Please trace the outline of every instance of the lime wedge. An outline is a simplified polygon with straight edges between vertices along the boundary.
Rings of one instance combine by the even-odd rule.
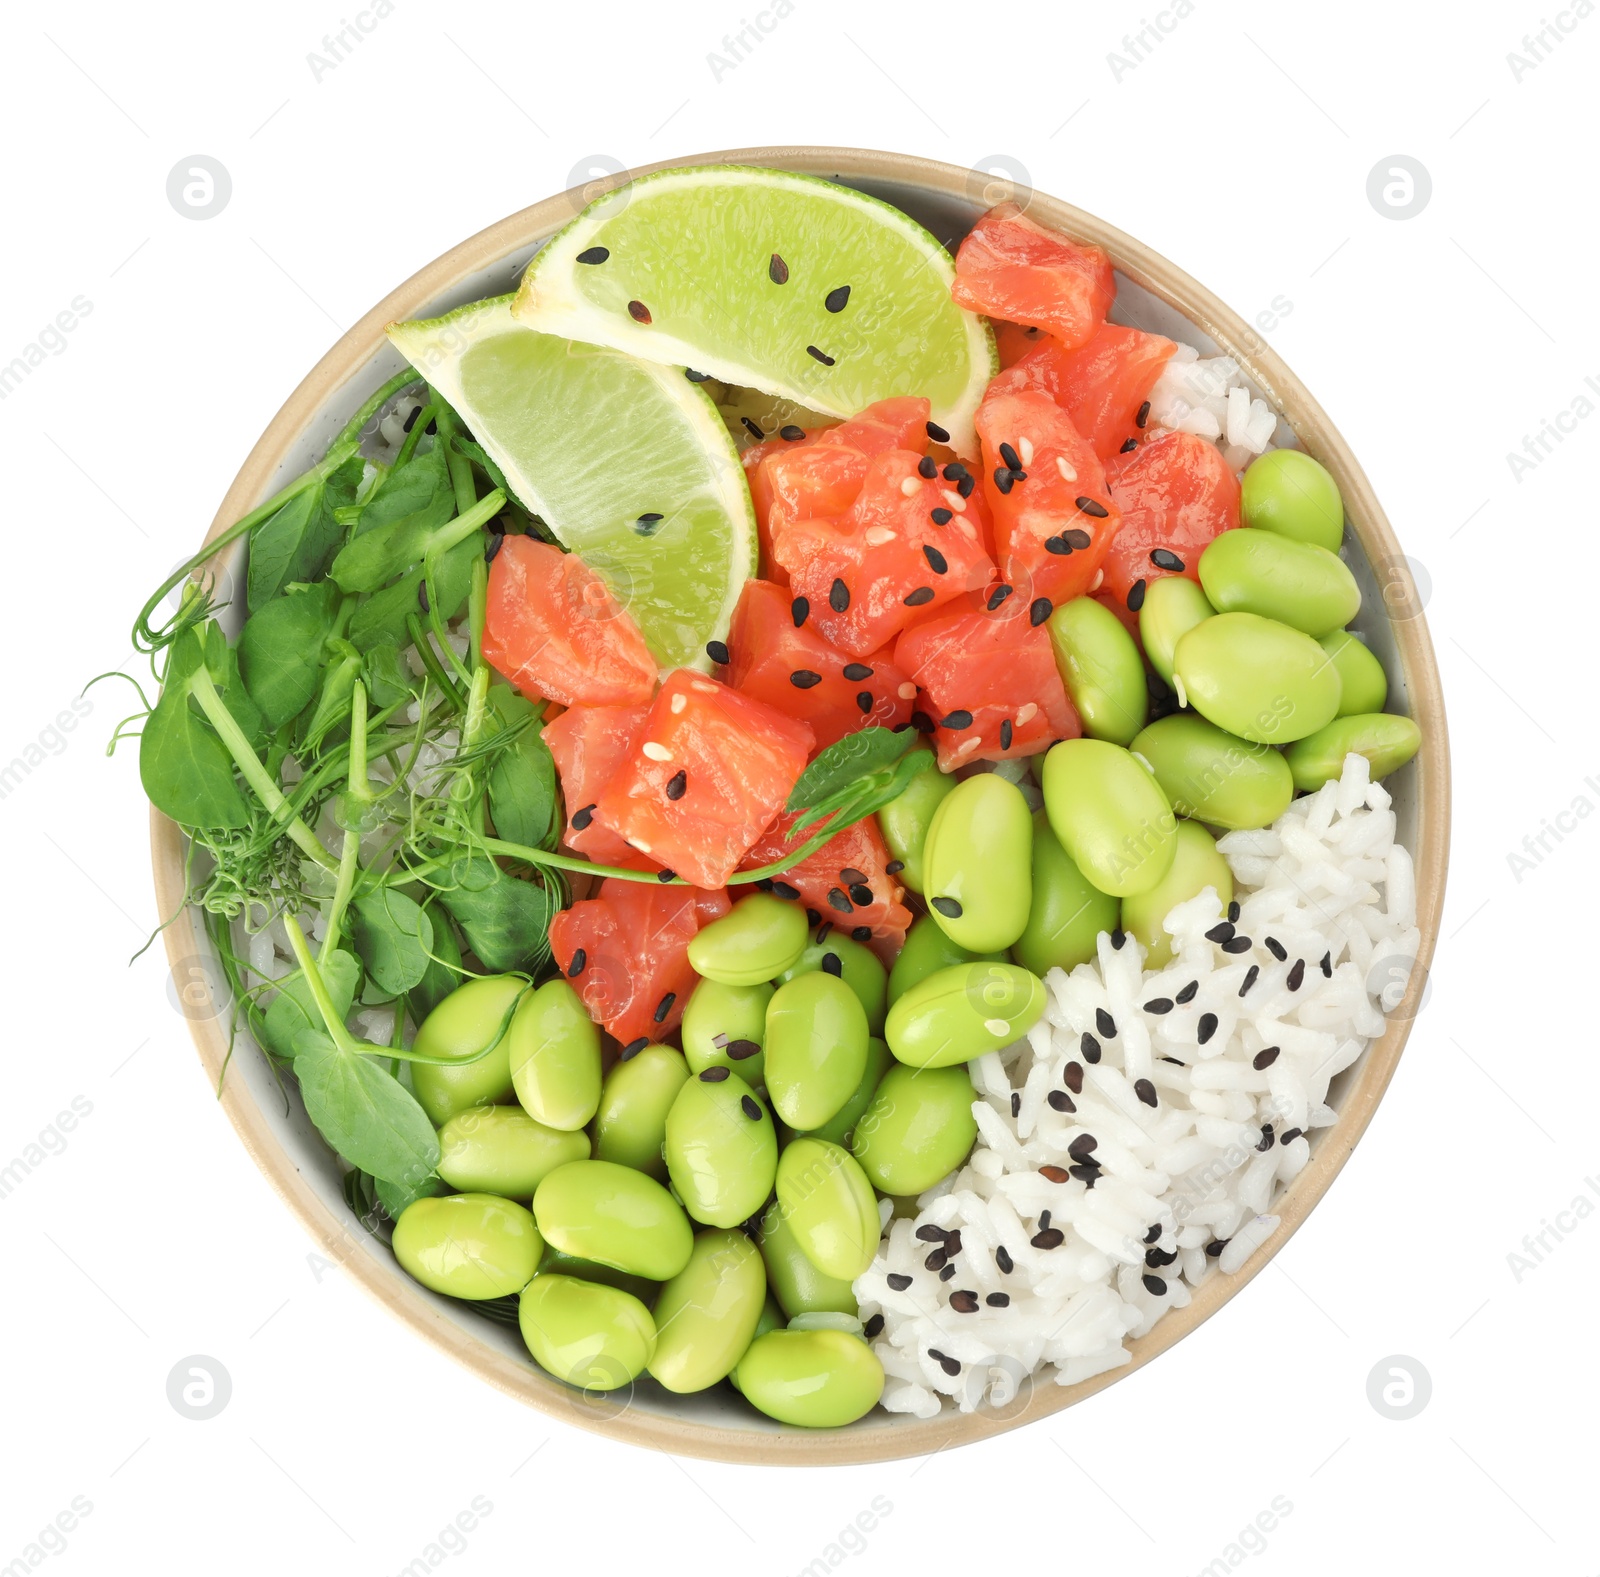
[[[741,165],[659,171],[599,198],[534,256],[515,301],[516,317],[533,328],[679,365],[843,419],[886,397],[917,394],[931,400],[933,421],[948,430],[958,451],[973,453],[972,417],[997,363],[988,325],[950,299],[954,262],[939,241],[897,208],[853,190],[815,177]]]
[[[756,536],[753,508],[734,444],[711,398],[679,369],[639,359],[612,349],[535,332],[514,319],[509,296],[468,305],[440,319],[392,324],[387,332],[394,345],[452,405],[503,471],[513,491],[562,544],[599,573],[633,615],[660,666],[710,668],[705,643],[724,639],[743,583],[755,570]]]

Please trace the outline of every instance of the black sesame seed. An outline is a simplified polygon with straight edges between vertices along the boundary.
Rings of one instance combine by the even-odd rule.
[[[1218,1020],[1216,1015],[1208,1012],[1201,1015],[1197,1025],[1197,1040],[1200,1045],[1206,1045],[1214,1034],[1218,1026]]]
[[[659,1024],[664,1022],[671,1011],[676,999],[676,993],[668,992],[662,998],[654,1012],[653,1017],[655,1023]]]
[[[869,907],[875,900],[874,895],[870,887],[865,883],[855,883],[848,888],[849,895],[854,903],[860,907]]]
[[[1046,552],[1057,556],[1069,556],[1073,550],[1071,545],[1063,534],[1045,538],[1044,545]]]
[[[1004,1246],[1000,1244],[995,1251],[995,1258],[997,1266],[1002,1273],[1009,1274],[1014,1270],[1014,1262],[1009,1252]]]
[[[1252,939],[1247,936],[1239,936],[1235,935],[1221,944],[1221,950],[1225,953],[1232,955],[1238,955],[1249,951],[1253,944]]]
[[[993,474],[994,484],[1001,494],[1009,494],[1012,488],[1014,479],[1013,474],[1010,470],[1002,466],[996,468]]]
[[[1147,400],[1140,405],[1135,417],[1136,425],[1142,428],[1147,425],[1151,409],[1151,402]]]
[[[403,422],[403,432],[409,434],[420,415],[423,407],[419,405],[413,407]]]
[[[1085,1076],[1083,1065],[1075,1061],[1069,1061],[1065,1066],[1063,1072],[1063,1083],[1075,1094],[1081,1094]],[[1096,1058],[1098,1055],[1098,1046],[1096,1046]]]
[[[870,691],[862,691],[857,693],[855,699],[859,710],[864,714],[870,714],[875,703],[875,699]]]
[[[571,817],[571,825],[574,830],[579,831],[586,830],[591,823],[596,805],[592,803],[577,810]]]
[[[1176,1251],[1152,1247],[1147,1250],[1144,1261],[1147,1266],[1152,1269],[1161,1269],[1175,1262],[1177,1258]]]
[[[1110,941],[1114,950],[1120,951],[1126,942],[1126,932],[1119,927],[1110,933]]]
[[[804,597],[796,597],[791,604],[791,615],[794,626],[798,628],[804,624],[809,614],[810,608],[809,601]]]
[[[1271,1124],[1264,1124],[1261,1129],[1261,1138],[1255,1147],[1257,1151],[1263,1153],[1271,1149],[1275,1142],[1274,1130]]]
[[[597,265],[605,262],[610,255],[608,247],[596,245],[588,248],[578,254],[575,259],[578,263],[588,265]]]
[[[905,869],[905,862],[900,860],[892,860],[885,866],[885,871],[887,875],[893,876],[898,874]]]
[[[1225,943],[1234,936],[1234,926],[1229,922],[1224,920],[1204,933],[1206,938],[1216,943]]]
[[[1064,1234],[1060,1229],[1052,1228],[1044,1228],[1035,1234],[1030,1240],[1031,1245],[1039,1249],[1048,1250],[1058,1247],[1064,1242]]]
[[[1081,512],[1093,518],[1101,519],[1108,518],[1109,512],[1106,507],[1091,497],[1081,496],[1075,500],[1076,506]]]
[[[1182,572],[1186,567],[1183,559],[1168,549],[1164,548],[1156,548],[1150,552],[1149,557],[1151,562],[1155,567],[1172,572]]]
[[[813,345],[808,345],[806,349],[808,354],[823,365],[831,367],[835,364],[835,358],[828,355]]]
[[[950,437],[949,432],[941,426],[929,420],[925,425],[925,430],[928,436],[936,442],[947,443]]]
[[[665,789],[666,797],[671,801],[679,800],[685,795],[687,784],[685,769],[681,769],[669,779]]]
[[[723,1082],[730,1077],[730,1071],[726,1066],[716,1065],[703,1070],[698,1076],[702,1082],[713,1083]]]
[[[1109,1012],[1102,1008],[1096,1008],[1096,1024],[1101,1036],[1108,1039],[1116,1037],[1117,1031],[1115,1021]]]
[[[1147,583],[1144,578],[1139,578],[1129,589],[1126,599],[1126,606],[1130,612],[1138,612],[1143,606]]]
[[[436,436],[438,431],[437,418],[431,418],[424,431],[426,436]]]
[[[988,611],[994,611],[1012,594],[1013,588],[1007,584],[1002,584],[995,587],[990,594],[986,604]]]
[[[1089,533],[1079,528],[1074,528],[1066,531],[1062,534],[1070,547],[1079,550],[1087,549],[1093,543]]]
[[[805,429],[793,424],[786,424],[779,428],[779,436],[787,441],[793,442],[803,440],[806,436]]]
[[[1002,719],[999,732],[1000,745],[1003,751],[1011,749],[1013,738],[1013,725],[1011,719]]]
[[[1153,1108],[1157,1105],[1158,1101],[1157,1093],[1153,1084],[1149,1079],[1142,1078],[1134,1082],[1134,1092],[1142,1103]]]
[[[1126,454],[1132,452],[1137,449],[1137,440],[1131,437],[1124,441],[1120,448],[1119,453]]]
[[[1331,978],[1332,970],[1331,952],[1327,952],[1319,962],[1319,966],[1323,974],[1327,978]]]
[[[912,1278],[908,1275],[891,1273],[886,1276],[887,1285],[894,1291],[904,1291],[912,1285]]]
[[[620,1053],[620,1060],[625,1061],[630,1060],[648,1046],[649,1042],[647,1037],[641,1036],[627,1044]]]
[[[1241,912],[1239,902],[1233,901],[1228,905],[1227,916],[1228,920],[1235,923],[1239,920]]]
[[[979,1307],[978,1293],[969,1289],[962,1289],[950,1294],[949,1305],[952,1310],[963,1313],[969,1313],[976,1312]]]
[[[1167,1284],[1163,1279],[1153,1274],[1146,1274],[1142,1276],[1142,1283],[1146,1290],[1154,1296],[1165,1296],[1167,1289]]]
[[[941,506],[930,510],[930,518],[936,525],[943,526],[948,525],[953,516],[951,510]]]
[[[757,442],[763,440],[766,436],[763,430],[754,420],[747,416],[741,416],[741,423]]]
[[[871,1316],[863,1325],[863,1334],[868,1340],[873,1339],[882,1333],[885,1323],[884,1315],[880,1312]]]
[[[845,892],[839,887],[832,887],[828,890],[827,897],[828,904],[838,912],[847,914],[853,912],[852,902]]]
[[[970,498],[977,485],[977,479],[969,474],[957,483],[957,494],[964,499]]]
[[[824,955],[820,963],[821,971],[836,978],[842,977],[843,969],[842,962],[838,954],[830,952]]]
[[[732,659],[729,649],[725,643],[713,640],[706,644],[705,651],[713,663],[720,665],[728,665]]]
[[[1093,1135],[1083,1134],[1078,1136],[1069,1144],[1068,1151],[1075,1161],[1084,1161],[1097,1147],[1097,1140]]]
[[[702,383],[709,380],[710,374],[693,370],[695,369],[685,368],[685,374],[687,379],[694,383]]]
[[[938,474],[938,468],[936,463],[930,456],[924,456],[918,463],[918,473],[923,479],[934,480]]]
[[[637,300],[630,300],[627,309],[631,317],[636,321],[644,325],[649,325],[652,321],[651,313],[643,303]]]
[[[1287,951],[1277,939],[1271,936],[1265,936],[1264,944],[1269,952],[1280,962],[1285,961],[1287,957]]]
[[[677,880],[677,874],[674,870],[668,869],[664,869],[657,873],[657,881],[662,884],[667,884]]]
[[[798,669],[791,672],[790,681],[793,686],[800,689],[808,689],[822,683],[822,675],[814,670],[804,669]]]
[[[1298,991],[1303,984],[1305,972],[1305,959],[1297,959],[1286,978],[1286,985],[1290,991]]]
[[[1187,984],[1176,993],[1174,1000],[1177,1004],[1184,1005],[1193,1000],[1198,990],[1198,979]]]
[[[1092,1065],[1097,1063],[1101,1060],[1102,1049],[1099,1041],[1091,1034],[1084,1032],[1080,1040],[1080,1051],[1085,1061]]]
[[[570,979],[581,974],[587,963],[586,949],[578,948],[574,952],[567,968],[566,973]]]
[[[1012,1092],[1010,1099],[1011,1116],[1015,1119],[1020,1115],[1021,1101],[1020,1093],[1016,1092]]]
[[[915,589],[903,599],[903,604],[907,606],[921,606],[931,602],[935,594],[931,587],[923,586]]]
[[[743,1113],[752,1121],[759,1121],[763,1115],[763,1109],[753,1096],[745,1095],[740,1097],[740,1106]]]
[[[924,544],[922,552],[930,568],[937,574],[945,574],[948,569],[948,563],[944,556],[939,550],[928,544]]]
[[[935,731],[936,725],[931,717],[924,711],[919,709],[912,712],[910,722],[913,728],[917,731],[924,734],[930,734]]]
[[[833,922],[829,920],[818,925],[815,937],[816,945],[822,945],[834,929]]]
[[[973,716],[971,712],[965,709],[958,709],[947,713],[941,721],[940,726],[949,729],[958,730],[970,727],[973,721]]]
[[[866,925],[852,927],[851,939],[859,943],[868,943],[872,938],[873,932],[871,927]]]
[[[929,900],[932,907],[947,918],[960,918],[963,913],[962,905],[956,899],[946,896],[936,896]]]
[[[789,278],[789,271],[787,263],[777,252],[770,255],[768,272],[770,281],[775,284],[782,285],[787,283]]]
[[[830,587],[829,598],[829,604],[833,611],[842,613],[850,607],[850,590],[843,580],[836,578]]]
[[[771,890],[774,895],[784,899],[792,900],[800,898],[799,889],[788,883],[781,880],[774,880]]]
[[[1022,470],[1022,463],[1016,450],[1010,443],[1002,442],[999,446],[999,452],[1006,466],[1013,472]]]
[[[821,915],[815,908],[807,907],[806,912],[808,924],[812,926],[818,925],[821,921]],[[794,896],[798,896],[797,892]]]
[[[1144,1011],[1156,1015],[1163,1015],[1172,1011],[1174,1004],[1171,998],[1155,998],[1143,1004]]]
[[[1076,1105],[1065,1090],[1052,1090],[1047,1093],[1046,1099],[1047,1103],[1053,1110],[1066,1113],[1072,1113],[1076,1111]]]
[[[842,672],[845,678],[854,682],[859,682],[871,678],[874,670],[869,666],[858,662],[850,662],[843,667]]]
[[[959,482],[968,478],[971,474],[961,461],[953,461],[945,466],[942,473],[944,479],[954,482]]]
[[[747,1039],[737,1039],[727,1042],[722,1049],[731,1060],[745,1060],[760,1053],[762,1048],[758,1042]]]
[[[422,613],[431,612],[426,580],[426,575],[418,582],[417,593],[417,600]]]
[[[1143,1241],[1146,1245],[1158,1242],[1162,1232],[1162,1227],[1160,1221],[1152,1224]]]
[[[933,1249],[923,1260],[924,1268],[934,1272],[941,1272],[946,1266],[950,1257],[947,1249],[943,1246]]]
[[[1204,1251],[1207,1257],[1215,1258],[1221,1255],[1230,1240],[1223,1239],[1214,1241],[1206,1246]]]
[[[1040,1212],[1038,1219],[1038,1223],[1041,1228],[1048,1228],[1051,1220],[1051,1211],[1047,1209]]]
[[[1279,1140],[1280,1145],[1286,1146],[1291,1143],[1296,1139],[1302,1136],[1303,1130],[1299,1128],[1291,1128],[1284,1131]]]
[[[1277,1059],[1280,1054],[1280,1046],[1270,1046],[1257,1053],[1252,1060],[1252,1067],[1258,1071],[1264,1070],[1272,1065]]]
[[[1247,972],[1237,994],[1242,997],[1249,993],[1259,976],[1259,966],[1252,964]]]
[[[938,1359],[944,1372],[950,1377],[954,1377],[960,1374],[962,1366],[960,1362],[955,1358],[940,1354]],[[933,1356],[932,1349],[929,1356]]]
[[[828,312],[836,314],[843,310],[848,301],[851,289],[850,285],[845,285],[836,288],[828,293],[824,300],[825,307]]]
[[[491,532],[489,540],[485,547],[483,556],[486,563],[492,563],[499,554],[505,540],[503,532]]]
[[[1000,1308],[1009,1306],[1010,1299],[1008,1294],[1001,1292],[994,1292],[987,1294],[984,1301],[988,1306]]]
[[[1029,617],[1031,626],[1036,628],[1049,619],[1053,611],[1053,605],[1050,599],[1043,597],[1038,597],[1030,604]]]
[[[1168,1055],[1164,1055],[1159,1059],[1174,1066],[1183,1067],[1187,1065],[1180,1059]]]
[[[947,1235],[945,1229],[931,1223],[916,1228],[914,1235],[917,1240],[932,1243],[943,1243]]]

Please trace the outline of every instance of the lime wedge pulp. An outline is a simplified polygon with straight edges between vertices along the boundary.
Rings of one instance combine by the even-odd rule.
[[[514,492],[560,542],[603,577],[636,621],[661,667],[709,667],[705,643],[724,638],[743,583],[755,570],[756,536],[753,508],[734,444],[714,403],[683,371],[599,346],[532,331],[512,317],[510,296],[472,304],[435,320],[391,324],[389,339],[456,410],[501,468]]]
[[[842,418],[891,395],[925,395],[958,451],[972,453],[972,417],[997,363],[989,327],[950,299],[954,262],[938,240],[900,210],[857,191],[819,178],[755,167],[716,165],[656,172],[598,198],[534,257],[515,300],[515,316],[530,327],[678,365]]]

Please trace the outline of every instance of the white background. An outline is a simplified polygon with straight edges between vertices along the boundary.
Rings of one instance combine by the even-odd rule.
[[[1591,965],[1598,824],[1582,818],[1518,874],[1507,857],[1579,798],[1600,805],[1594,732],[1593,473],[1600,420],[1586,420],[1519,480],[1505,457],[1599,381],[1592,142],[1600,20],[1586,20],[1519,80],[1507,58],[1544,14],[1537,5],[1197,4],[1183,20],[1144,4],[884,7],[798,0],[753,55],[717,77],[706,56],[758,6],[397,4],[351,56],[317,77],[307,59],[359,1],[16,9],[8,26],[0,365],[82,294],[93,308],[0,408],[6,585],[0,762],[42,742],[35,767],[0,800],[7,939],[0,1164],[22,1154],[75,1098],[93,1109],[0,1203],[6,1426],[0,1569],[78,1495],[92,1504],[48,1572],[175,1571],[398,1573],[479,1495],[493,1508],[441,1569],[799,1573],[878,1496],[891,1504],[860,1553],[837,1552],[849,1573],[1017,1567],[1182,1577],[1205,1569],[1279,1495],[1293,1506],[1243,1569],[1308,1574],[1417,1562],[1458,1572],[1594,1573],[1595,1220],[1517,1278],[1506,1258],[1600,1174]],[[73,733],[49,731],[91,673],[128,663],[127,628],[144,593],[193,548],[259,429],[335,337],[396,283],[473,230],[583,177],[596,154],[629,166],[705,148],[793,141],[880,146],[967,165],[1002,153],[1038,185],[1145,239],[1251,317],[1281,295],[1293,303],[1267,337],[1319,396],[1365,465],[1424,581],[1452,722],[1456,844],[1433,988],[1389,1096],[1335,1189],[1276,1262],[1217,1319],[1152,1366],[1070,1412],[987,1445],[890,1466],[787,1473],[653,1456],[570,1428],[500,1397],[389,1320],[338,1272],[326,1273],[213,1104],[155,950],[127,967],[155,920],[135,751],[101,752],[133,692],[107,684]],[[180,217],[165,196],[168,171],[199,152],[231,172],[231,203],[206,223]],[[1431,172],[1432,201],[1411,220],[1384,218],[1367,199],[1368,171],[1398,152]],[[228,1407],[201,1423],[168,1405],[168,1370],[198,1352],[231,1373]],[[1368,1403],[1368,1372],[1398,1353],[1432,1375],[1428,1407],[1399,1423]],[[1106,58],[1146,16],[1173,28],[1119,79]]]

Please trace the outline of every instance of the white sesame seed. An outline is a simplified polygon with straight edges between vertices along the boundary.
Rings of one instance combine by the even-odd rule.
[[[1011,1031],[1011,1027],[1008,1021],[1000,1018],[992,1018],[984,1021],[984,1027],[991,1035],[998,1037],[1009,1035]]]
[[[901,490],[904,496],[912,497],[920,490],[921,480],[915,476],[908,476],[901,482]]]
[[[864,540],[867,546],[879,546],[895,539],[897,534],[891,529],[880,526],[876,526],[868,529],[864,535]]]
[[[957,519],[954,523],[964,536],[971,540],[976,540],[978,534],[974,525],[969,521],[963,518]]]
[[[1024,725],[1031,721],[1038,711],[1038,705],[1030,701],[1022,705],[1019,709],[1016,716],[1016,722],[1019,726]]]
[[[650,855],[651,849],[649,845],[634,839],[629,839],[628,841],[637,851],[646,855]]]
[[[958,757],[963,756],[979,748],[981,744],[981,736],[973,736],[962,743],[953,754]]]
[[[1018,439],[1018,452],[1024,467],[1031,465],[1034,457],[1034,450],[1030,440],[1025,436]]]
[[[690,680],[691,687],[699,693],[718,694],[718,686],[706,680],[700,679]]]
[[[917,694],[917,686],[913,683],[907,682],[900,685],[897,692],[900,698],[906,700],[914,700]]]
[[[1077,480],[1077,472],[1064,457],[1058,456],[1056,460],[1057,469],[1064,480],[1072,482]]]
[[[684,711],[687,705],[687,697],[681,693],[676,693],[671,697],[670,706],[671,712],[676,715]]]
[[[655,741],[646,741],[641,745],[642,753],[649,759],[660,762],[667,762],[673,759],[671,749]]]
[[[1098,590],[1104,582],[1104,574],[1103,570],[1097,570],[1093,581],[1090,587],[1091,592]]]
[[[1188,703],[1185,686],[1180,676],[1174,673],[1174,689],[1180,708],[1187,708]]]
[[[966,500],[956,490],[944,489],[941,494],[945,502],[957,515],[965,512],[967,507]]]

